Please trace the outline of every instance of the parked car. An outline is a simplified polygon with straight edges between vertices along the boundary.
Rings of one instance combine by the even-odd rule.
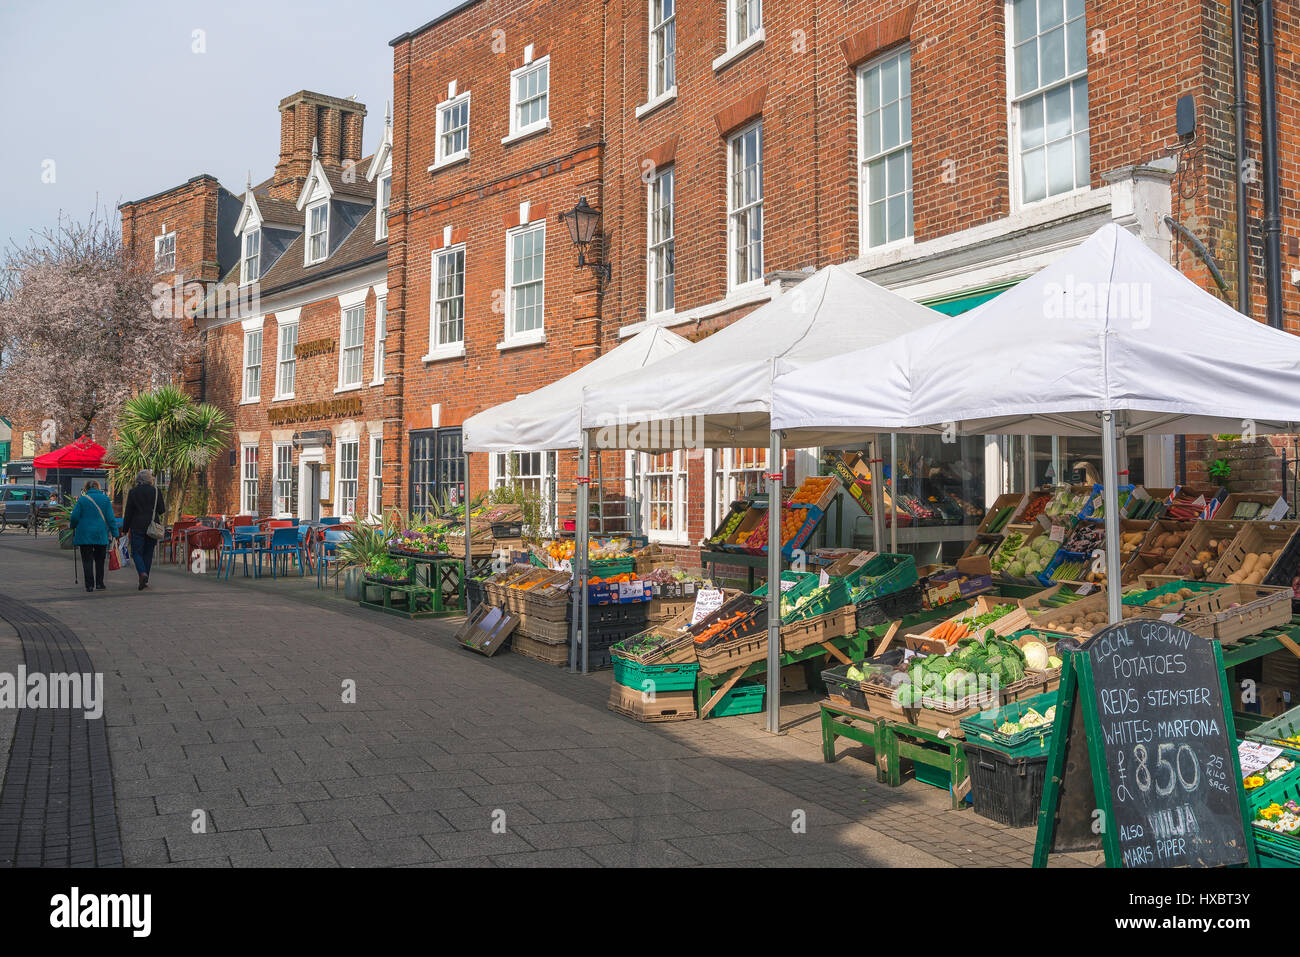
[[[2,485],[0,489],[0,531],[10,526],[27,527],[31,524],[33,503],[35,503],[36,519],[42,521],[48,519],[61,494],[58,488],[52,486],[12,485]]]

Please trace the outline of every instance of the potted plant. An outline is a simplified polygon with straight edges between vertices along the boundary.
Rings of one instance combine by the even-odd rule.
[[[343,577],[344,595],[350,600],[361,600],[363,588],[362,582],[365,570],[387,556],[388,550],[388,530],[386,523],[376,526],[358,524],[350,531],[346,540],[340,544],[338,550],[339,562],[338,571]]]
[[[74,533],[70,526],[70,516],[75,503],[65,500],[51,506],[46,529],[57,535],[60,549],[73,549]]]

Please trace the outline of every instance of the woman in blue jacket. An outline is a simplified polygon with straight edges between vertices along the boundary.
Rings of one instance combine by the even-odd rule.
[[[107,548],[111,540],[117,537],[118,524],[112,508],[112,503],[95,480],[88,482],[70,514],[69,524],[74,533],[74,545],[80,547],[86,592],[106,589],[104,577]]]

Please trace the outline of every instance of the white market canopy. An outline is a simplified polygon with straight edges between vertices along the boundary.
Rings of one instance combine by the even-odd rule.
[[[1129,434],[1297,431],[1300,420],[1300,338],[1252,320],[1194,284],[1130,233],[1111,223],[1041,272],[973,311],[872,348],[845,353],[777,377],[773,394],[773,427],[786,430],[796,444],[802,434],[850,436],[861,432],[941,430],[953,423],[961,433],[1090,435],[1102,433],[1101,411],[1116,411],[1120,430]]]
[[[597,447],[655,450],[692,446],[731,447],[767,446],[769,442],[773,376],[782,369],[795,369],[844,352],[881,343],[941,321],[942,315],[866,280],[845,266],[828,266],[751,313],[698,342],[683,353],[632,374],[585,389],[581,418]],[[804,445],[819,445],[816,435],[807,435]]]
[[[692,343],[667,329],[653,328],[640,333],[560,380],[470,417],[463,423],[463,446],[466,452],[495,451],[543,451],[578,449],[580,442],[579,413],[584,387],[618,380],[629,373],[681,352]]]

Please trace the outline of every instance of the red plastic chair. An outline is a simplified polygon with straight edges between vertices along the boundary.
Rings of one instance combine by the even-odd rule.
[[[226,523],[226,526],[231,529],[244,526],[252,525],[256,524],[258,520],[255,516],[247,515],[232,516]]]
[[[192,519],[179,520],[172,525],[167,538],[160,541],[159,545],[165,557],[173,563],[177,562],[177,548],[183,541],[185,537],[185,530],[199,526],[199,521]]]
[[[222,558],[221,553],[223,545],[222,529],[203,528],[198,530],[191,530],[188,535],[187,546],[187,563],[195,548],[207,554],[211,553],[216,561],[208,567],[219,570]]]

